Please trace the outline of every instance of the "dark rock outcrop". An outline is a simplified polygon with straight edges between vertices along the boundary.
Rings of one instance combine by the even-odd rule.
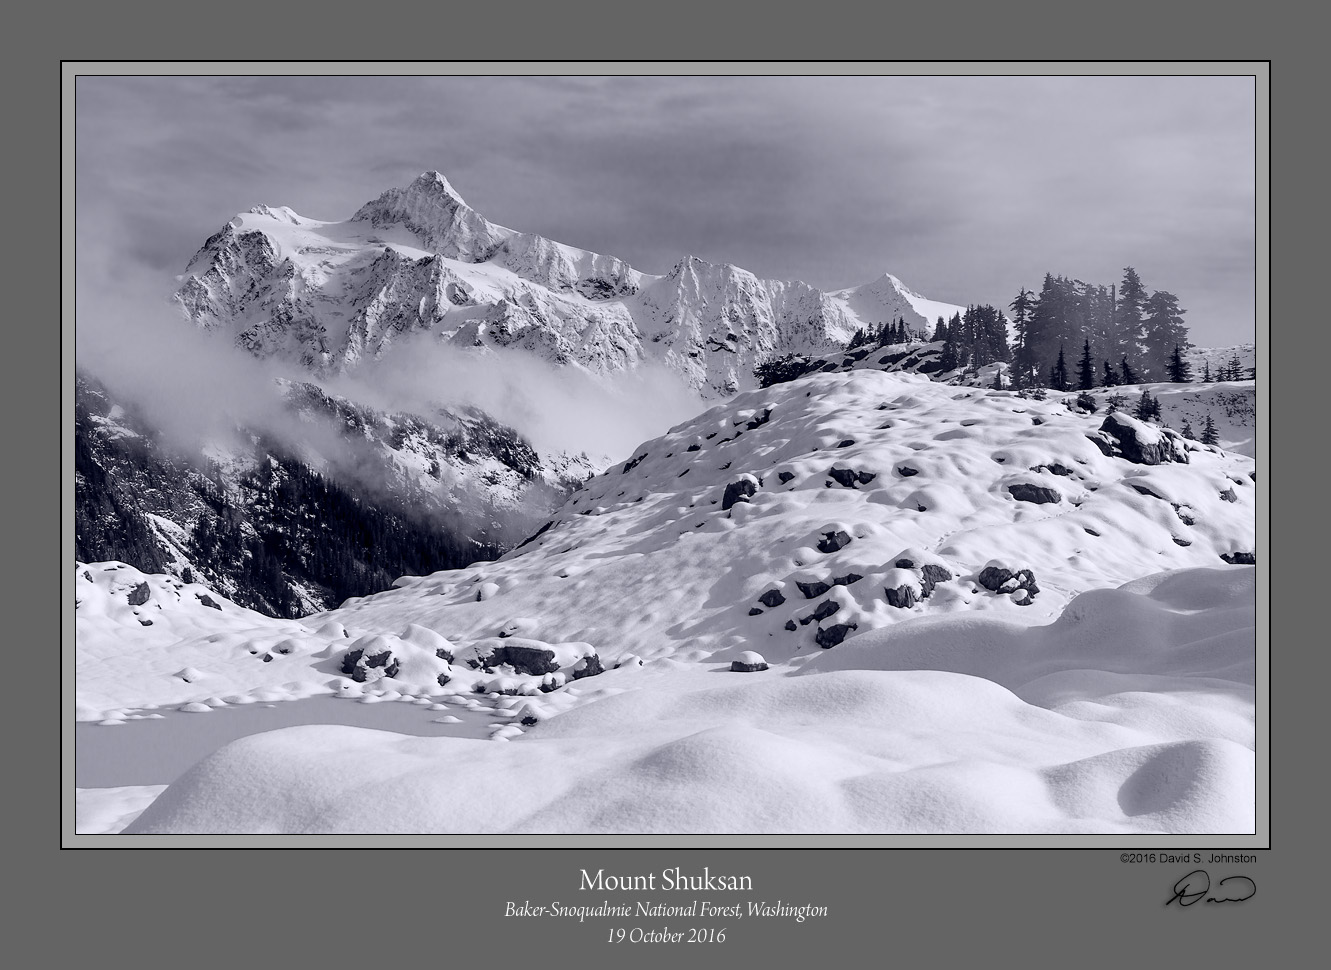
[[[812,613],[803,617],[799,621],[800,625],[806,625],[812,622],[817,622],[829,617],[836,613],[840,608],[838,604],[828,600],[818,605]]]
[[[140,583],[133,588],[128,596],[128,604],[132,606],[137,606],[145,604],[148,600],[150,595],[150,589],[149,585],[146,581]]]
[[[1171,462],[1185,463],[1189,461],[1185,439],[1170,429],[1152,427],[1116,410],[1107,416],[1098,431],[1086,436],[1108,457],[1120,457],[1135,464],[1153,465]]]
[[[745,430],[753,430],[761,426],[769,421],[772,413],[770,408],[766,408],[745,425]]]
[[[515,645],[498,646],[487,658],[481,658],[483,664],[489,668],[503,664],[509,665],[516,673],[537,676],[557,671],[559,667],[555,660],[554,651],[537,646]]]
[[[887,601],[891,606],[898,608],[911,608],[916,604],[917,600],[915,588],[910,585],[903,585],[896,588],[888,588],[884,590]]]
[[[1060,493],[1050,488],[1026,483],[1019,483],[1006,487],[1015,500],[1037,504],[1043,504],[1058,503],[1061,499]]]
[[[785,484],[791,481],[796,477],[794,473],[787,471],[783,471],[778,474],[778,478],[781,484]]]
[[[604,668],[598,654],[592,653],[583,658],[572,670],[572,679],[578,680],[604,673]]]
[[[742,478],[727,484],[722,501],[722,511],[727,510],[733,507],[737,502],[748,502],[750,497],[757,493],[757,483],[749,478]]]
[[[200,603],[204,606],[220,611],[222,610],[222,607],[214,600],[206,594],[196,594]]]
[[[1003,567],[990,565],[985,567],[978,576],[978,580],[984,588],[997,593],[1012,593],[1019,589],[1026,590],[1032,599],[1039,591],[1033,572],[1029,569],[1019,569],[1014,572]]]
[[[866,484],[875,478],[877,474],[836,466],[827,471],[828,476],[847,488],[856,488],[857,484]]]
[[[814,599],[822,595],[831,589],[830,585],[821,581],[815,581],[811,583],[806,583],[796,580],[796,585],[800,590],[806,599]]]
[[[843,530],[824,532],[823,537],[817,544],[818,551],[825,553],[833,553],[845,547],[852,541],[850,535]]]
[[[842,642],[850,631],[857,629],[857,624],[851,623],[839,624],[826,628],[820,628],[815,635],[815,642],[824,649],[828,649]]]
[[[1220,558],[1224,561],[1230,564],[1251,565],[1256,565],[1256,559],[1255,552],[1236,552],[1234,553],[1221,554]]]
[[[778,590],[774,588],[763,593],[759,598],[759,602],[765,606],[771,608],[777,607],[785,602],[785,596]]]

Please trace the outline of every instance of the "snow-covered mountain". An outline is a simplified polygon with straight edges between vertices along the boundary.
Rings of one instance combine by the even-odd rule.
[[[965,308],[924,299],[889,274],[861,287],[826,293],[801,282],[761,280],[745,270],[687,256],[662,276],[641,273],[622,260],[493,224],[470,207],[440,173],[427,171],[405,188],[392,188],[340,223],[309,219],[285,207],[258,206],[231,219],[189,262],[175,298],[191,320],[204,329],[223,331],[257,356],[287,358],[324,375],[343,372],[412,336],[464,346],[517,347],[557,364],[606,375],[658,360],[674,370],[703,398],[716,398],[753,386],[753,365],[772,354],[827,351],[845,343],[857,329],[903,318],[912,327],[926,327]]]

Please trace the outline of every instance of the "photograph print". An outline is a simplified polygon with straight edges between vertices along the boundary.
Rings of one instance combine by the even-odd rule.
[[[161,75],[73,76],[75,358],[63,390],[73,409],[73,586],[76,834],[309,834],[1254,836],[1265,751],[1258,643],[1259,439],[1256,400],[1267,316],[1258,288],[1258,86],[1252,73],[1001,74],[639,75]]]

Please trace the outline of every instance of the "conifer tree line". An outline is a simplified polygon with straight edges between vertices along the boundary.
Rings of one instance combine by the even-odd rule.
[[[941,370],[946,372],[958,369],[974,371],[994,362],[1011,362],[1011,349],[1008,342],[1007,323],[1001,311],[987,304],[968,306],[964,313],[955,313],[949,321],[939,316],[931,340],[944,343],[940,358]]]
[[[1120,284],[1113,288],[1046,273],[1039,295],[1023,287],[1010,305],[1016,341],[1012,353],[1012,379],[1015,387],[1048,385],[1063,391],[1072,387],[1066,355],[1081,352],[1077,365],[1077,385],[1083,389],[1149,381],[1190,381],[1182,355],[1191,345],[1177,296],[1165,290],[1148,293],[1135,268],[1126,267]]]
[[[895,321],[858,328],[847,346],[847,350],[853,350],[862,347],[883,347],[891,345],[925,341],[929,338],[926,332],[909,327],[902,316]]]

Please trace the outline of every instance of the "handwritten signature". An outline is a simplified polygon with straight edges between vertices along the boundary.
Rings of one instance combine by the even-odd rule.
[[[1184,876],[1174,884],[1172,897],[1165,901],[1164,906],[1176,902],[1182,907],[1189,906],[1199,902],[1213,903],[1242,902],[1252,897],[1256,891],[1255,882],[1247,876],[1228,876],[1216,883],[1217,895],[1208,895],[1211,891],[1211,881],[1208,873],[1202,869],[1197,869]]]

